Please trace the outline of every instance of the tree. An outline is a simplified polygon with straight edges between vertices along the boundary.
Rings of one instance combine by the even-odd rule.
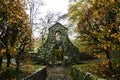
[[[38,22],[40,23],[37,23],[39,26],[35,28],[34,27],[34,31],[33,34],[35,31],[35,35],[37,33],[38,36],[39,34],[39,39],[40,37],[42,42],[40,43],[43,44],[47,37],[48,31],[49,28],[54,24],[59,21],[64,19],[65,17],[66,19],[66,15],[62,15],[58,12],[59,13],[47,12],[46,11],[46,15],[40,17]]]
[[[61,17],[60,13],[56,13],[48,12],[47,13],[44,17],[42,17],[38,20],[40,20],[40,25],[42,29],[40,32],[41,32],[42,43],[42,45],[47,37],[48,29],[54,24],[58,21],[63,18],[63,14]]]
[[[38,15],[40,14],[40,10],[39,10],[41,5],[43,5],[43,1],[41,0],[27,0],[28,4],[29,7],[28,7],[30,11],[30,17],[31,27],[34,27],[35,23],[36,25],[36,20],[38,20]]]
[[[32,50],[32,46],[31,48],[32,44],[31,45],[32,40],[32,30],[30,26],[31,25],[27,26],[26,29],[25,27],[23,31],[22,29],[22,31],[18,36],[17,49],[17,54],[15,55],[16,63],[16,70],[19,71],[20,69],[19,70],[20,66],[20,58],[22,54],[23,56],[25,52]],[[26,25],[27,25],[27,24],[26,23]]]
[[[99,53],[105,53],[108,61],[109,67],[112,71],[113,68],[111,62],[111,56],[109,55],[113,54],[112,51],[119,51],[120,49],[120,23],[119,25],[120,17],[120,9],[119,11],[120,6],[120,2],[117,0],[103,1],[105,0],[94,0],[89,2],[90,6],[86,7],[83,7],[79,15],[78,13],[75,17],[74,15],[73,18],[78,18],[78,28],[82,41],[86,44],[86,48],[89,53],[94,54],[98,53],[99,50]],[[78,4],[77,6],[79,7],[80,3],[76,3]],[[76,5],[76,4],[73,6],[74,8]],[[74,11],[74,10],[75,9],[71,10]]]
[[[0,24],[1,22],[0,27],[1,25],[0,30],[1,30],[0,41],[3,43],[1,43],[3,47],[0,49],[1,53],[2,54],[6,54],[7,62],[6,68],[7,66],[9,69],[11,56],[13,56],[13,57],[18,54],[17,52],[19,51],[17,50],[20,45],[24,43],[25,42],[22,42],[20,41],[25,39],[23,38],[27,38],[29,39],[27,40],[30,41],[28,40],[32,39],[27,37],[32,37],[30,36],[32,35],[28,35],[26,34],[31,34],[31,28],[29,24],[29,22],[28,15],[26,13],[24,7],[25,9],[23,2],[25,0],[14,0],[16,1],[12,0],[2,0],[0,3],[1,6],[0,7],[1,12],[0,13],[2,16],[0,18],[1,19]],[[26,37],[24,37],[25,35]],[[26,43],[28,44],[30,43]]]

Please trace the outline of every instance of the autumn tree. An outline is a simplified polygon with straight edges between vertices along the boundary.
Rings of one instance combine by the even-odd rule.
[[[117,0],[111,0],[107,1],[103,0],[89,0],[88,6],[84,1],[84,3],[80,0],[80,1],[76,3],[76,4],[72,6],[70,10],[71,10],[70,15],[72,11],[72,16],[69,17],[73,17],[73,21],[75,19],[77,19],[79,34],[80,32],[80,37],[82,40],[85,45],[86,43],[86,48],[89,53],[93,55],[94,53],[96,56],[96,53],[105,53],[106,55],[106,59],[108,60],[109,68],[110,69],[112,70],[113,68],[111,62],[111,56],[109,55],[113,54],[112,51],[119,51],[120,49],[120,9],[119,11],[120,6],[120,2]],[[81,10],[77,10],[79,12],[73,13],[75,7],[76,10],[77,9],[77,8]],[[80,8],[81,4],[86,6],[87,7],[81,7]]]
[[[31,28],[29,24],[29,21],[28,16],[25,11],[24,6],[23,4],[24,0],[14,0],[16,1],[12,0],[2,0],[0,3],[1,7],[0,5],[0,11],[1,9],[0,13],[2,16],[0,18],[1,21],[0,22],[1,23],[0,26],[1,33],[0,37],[0,41],[1,41],[4,47],[3,46],[0,50],[2,55],[4,52],[4,56],[5,54],[7,59],[7,65],[5,66],[9,67],[10,66],[10,62],[11,56],[14,57],[16,56],[14,55],[18,55],[19,50],[18,49],[24,42],[23,40],[26,38],[27,38],[28,38],[28,39],[28,41],[32,38],[30,38],[27,37],[32,37],[31,36]],[[23,36],[27,36],[25,37]]]
[[[37,22],[35,22],[39,19],[40,11],[40,7],[45,4],[43,2],[42,0],[27,0],[28,4],[27,2],[28,6],[28,10],[31,11],[29,13],[30,17],[31,27],[34,28],[36,24],[38,26]]]
[[[31,48],[32,44],[31,41],[32,43],[32,30],[30,26],[31,25],[26,24],[24,25],[28,27],[24,28],[24,30],[22,30],[18,36],[17,40],[18,39],[16,46],[17,44],[17,54],[15,55],[16,63],[16,70],[19,70],[20,68],[20,59],[21,55],[22,55],[26,54],[24,53],[29,51],[32,50],[32,46]]]

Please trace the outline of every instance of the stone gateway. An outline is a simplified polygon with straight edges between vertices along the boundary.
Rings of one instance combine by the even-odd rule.
[[[61,63],[62,64],[71,64],[77,61],[79,57],[78,58],[79,53],[79,49],[73,45],[71,41],[69,40],[68,33],[68,29],[61,24],[57,22],[57,23],[53,25],[53,26],[49,28],[49,32],[46,42],[42,45],[44,46],[41,46],[38,50],[38,56],[39,58],[44,60],[46,63],[51,64]]]

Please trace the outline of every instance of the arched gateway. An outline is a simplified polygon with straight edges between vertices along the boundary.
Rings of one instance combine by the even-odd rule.
[[[49,28],[49,33],[46,41],[43,45],[43,46],[38,49],[38,51],[39,57],[43,59],[47,62],[51,64],[56,64],[54,63],[59,62],[64,64],[68,63],[72,63],[76,61],[78,59],[79,49],[73,45],[69,39],[68,34],[68,29],[61,24],[57,22],[57,23],[53,25],[53,26]]]

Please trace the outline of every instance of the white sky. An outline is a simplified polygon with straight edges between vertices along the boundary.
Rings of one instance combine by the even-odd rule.
[[[50,12],[55,13],[55,14],[60,12],[61,16],[62,15],[68,12],[68,10],[69,0],[43,0],[43,1],[45,5],[41,6],[40,7],[40,13],[41,11],[40,16],[44,16],[48,13],[46,12]],[[37,31],[35,33],[34,31],[34,36],[37,37],[39,37],[39,35]]]
[[[44,14],[47,12],[51,11],[55,13],[59,12],[63,13],[61,14],[67,13],[68,8],[69,0],[43,0],[45,4],[41,9],[41,12]]]

